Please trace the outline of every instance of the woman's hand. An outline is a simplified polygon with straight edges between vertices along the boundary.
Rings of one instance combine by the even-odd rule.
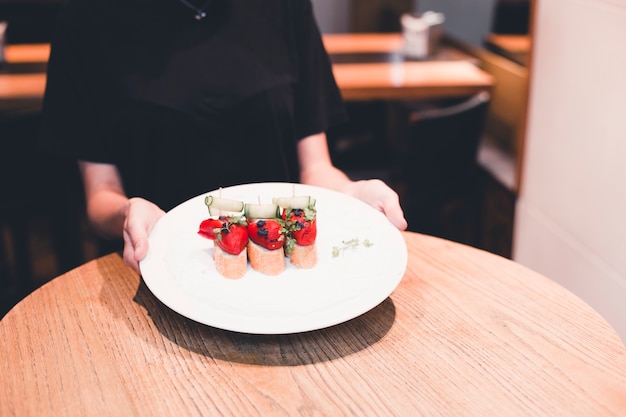
[[[408,225],[399,202],[399,197],[397,193],[382,181],[377,179],[364,180],[349,182],[342,191],[347,194],[359,199],[365,202],[384,213],[393,225],[401,230],[405,230]]]
[[[163,216],[165,212],[153,203],[142,198],[135,197],[128,200],[128,202],[123,229],[123,237],[124,243],[123,256],[125,264],[132,268],[140,274],[139,263],[146,255],[148,251],[148,236],[159,218]]]
[[[305,184],[320,186],[336,190],[348,194],[365,202],[384,213],[395,227],[404,231],[408,226],[399,202],[399,197],[397,193],[382,181],[377,179],[353,181],[343,172],[332,164],[328,148],[326,136],[323,132],[300,140],[298,144],[298,155],[300,166],[300,181]]]
[[[153,203],[141,198],[127,198],[122,185],[122,181],[116,166],[111,164],[79,161],[79,167],[84,183],[89,221],[96,232],[104,237],[113,238],[123,237],[124,243],[123,257],[125,263],[139,273],[139,261],[145,257],[148,251],[148,236],[158,219],[164,215],[164,211]]]

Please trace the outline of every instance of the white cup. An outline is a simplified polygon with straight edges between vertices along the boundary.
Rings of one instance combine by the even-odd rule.
[[[420,15],[408,13],[401,15],[401,23],[403,32],[404,48],[404,53],[406,57],[417,59],[424,59],[433,53],[438,44],[441,33],[441,27],[445,19],[443,14],[429,11]]]
[[[410,14],[403,14],[401,18],[401,22],[403,30],[403,42],[404,54],[408,57],[418,59],[422,59],[427,57],[429,52],[429,26],[428,22],[419,16],[417,16]]]

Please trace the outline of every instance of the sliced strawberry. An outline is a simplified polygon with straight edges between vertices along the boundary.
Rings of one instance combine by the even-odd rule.
[[[248,233],[251,241],[269,250],[275,250],[283,247],[285,240],[284,234],[285,230],[281,222],[275,219],[262,219],[258,220],[248,220]]]
[[[282,216],[286,224],[286,227],[289,232],[290,237],[298,244],[302,246],[307,246],[313,244],[316,239],[317,230],[316,223],[316,212],[314,208],[309,208],[305,209],[284,209]]]
[[[229,220],[220,231],[216,240],[216,243],[221,249],[230,254],[237,255],[241,253],[247,245],[248,241],[248,233],[245,221],[239,222],[233,222]]]
[[[206,238],[213,240],[217,238],[219,232],[223,226],[224,223],[225,222],[219,219],[209,218],[203,221],[202,221],[199,227],[198,234]]]
[[[292,231],[292,237],[295,239],[296,243],[302,246],[307,246],[315,243],[317,231],[317,224],[315,219],[311,221],[298,222],[299,228]]]
[[[219,247],[226,252],[237,256],[247,246],[248,238],[247,225],[244,218],[237,216],[233,217],[225,216],[221,216],[217,219],[211,218],[207,219],[201,222],[198,233],[202,236],[214,240]]]

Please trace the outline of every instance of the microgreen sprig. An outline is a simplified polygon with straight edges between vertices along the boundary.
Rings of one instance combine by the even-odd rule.
[[[348,240],[343,240],[341,246],[334,246],[332,249],[332,256],[335,258],[341,255],[348,250],[354,250],[361,245],[365,247],[369,247],[373,246],[373,243],[367,239],[362,240],[361,242],[359,238],[355,238]]]

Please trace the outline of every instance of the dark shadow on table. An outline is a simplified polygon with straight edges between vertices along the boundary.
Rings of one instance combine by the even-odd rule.
[[[163,336],[185,349],[218,360],[265,366],[298,366],[328,361],[347,356],[372,346],[386,335],[395,321],[395,307],[392,300],[388,298],[368,312],[347,322],[323,329],[300,333],[281,335],[261,335],[247,334],[223,330],[201,324],[186,318],[167,307],[155,297],[142,280],[134,297],[135,302],[144,307],[158,330]]]

